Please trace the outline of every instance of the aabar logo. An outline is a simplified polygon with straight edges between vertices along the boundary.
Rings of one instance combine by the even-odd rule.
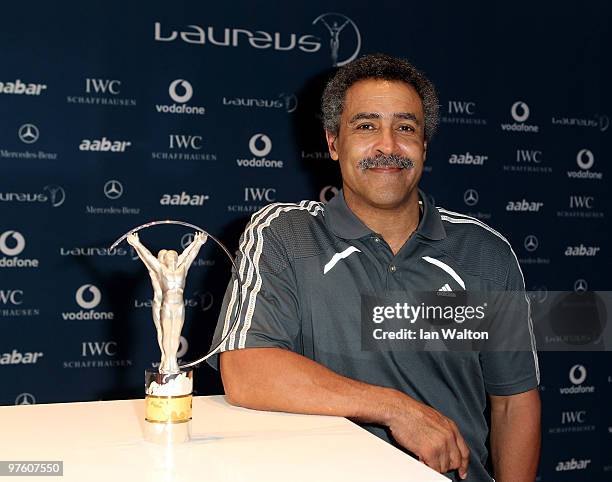
[[[485,155],[473,155],[467,151],[465,154],[452,154],[449,158],[449,164],[464,165],[484,165],[484,163],[489,157]]]
[[[10,365],[31,364],[35,364],[44,356],[44,352],[21,352],[14,348],[11,353],[4,353],[0,354],[0,365]]]
[[[0,82],[0,94],[26,95],[29,96],[39,96],[43,91],[47,89],[47,84],[29,83],[23,83],[19,78],[13,82]]]
[[[179,194],[163,194],[160,200],[160,205],[169,206],[203,206],[206,201],[210,199],[209,195],[201,194],[188,194],[184,191]]]
[[[568,461],[560,461],[555,468],[557,472],[561,471],[565,471],[582,470],[586,469],[591,462],[591,459],[581,459],[577,460],[574,458]]]
[[[543,202],[529,201],[523,199],[519,201],[508,201],[506,207],[506,211],[515,212],[539,212],[544,204]]]
[[[592,257],[597,255],[600,250],[600,246],[586,246],[582,243],[577,246],[567,246],[564,253],[565,256],[581,256]]]
[[[125,152],[132,143],[129,141],[112,141],[104,137],[101,139],[83,139],[79,146],[79,150],[83,151],[104,152]]]

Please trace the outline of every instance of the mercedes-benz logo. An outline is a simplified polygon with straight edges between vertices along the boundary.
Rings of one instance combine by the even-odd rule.
[[[546,286],[536,286],[538,287],[534,287],[530,293],[530,298],[534,301],[538,303],[543,303],[548,297],[548,291]]]
[[[578,153],[576,159],[578,166],[583,170],[588,170],[593,166],[594,162],[594,156],[592,152],[588,149],[581,149]]]
[[[34,143],[38,140],[39,136],[39,129],[35,125],[28,123],[22,125],[19,129],[18,134],[21,141],[25,143],[30,144]]]
[[[473,206],[477,204],[479,199],[479,196],[477,191],[473,189],[469,189],[465,191],[464,196],[464,200],[465,204],[469,206]]]
[[[585,381],[587,376],[587,370],[583,365],[577,364],[570,369],[569,374],[569,378],[572,384],[576,385],[580,385]]]
[[[574,286],[574,291],[577,293],[582,293],[587,291],[588,289],[588,284],[586,280],[582,279],[579,279],[575,281]]]
[[[32,405],[36,403],[35,397],[32,394],[28,393],[21,393],[16,397],[15,401],[15,405]]]
[[[184,249],[193,242],[194,238],[194,234],[192,233],[187,233],[181,237],[181,247]]]
[[[331,54],[332,65],[335,67],[340,67],[352,61],[358,56],[361,46],[361,37],[359,29],[353,20],[343,14],[328,12],[317,17],[312,23],[314,25],[320,23],[329,31],[329,42]],[[354,49],[348,48],[343,49],[343,58],[340,60],[340,36],[341,32],[348,32],[352,30],[353,34]]]
[[[516,122],[524,122],[529,118],[530,112],[529,106],[525,102],[517,101],[512,105],[511,110],[511,115]]]
[[[528,252],[532,252],[536,250],[538,248],[539,244],[538,238],[534,235],[527,235],[524,240],[524,247]]]
[[[122,196],[123,192],[123,187],[121,183],[117,180],[110,180],[104,184],[104,193],[106,197],[113,200],[117,199]]]

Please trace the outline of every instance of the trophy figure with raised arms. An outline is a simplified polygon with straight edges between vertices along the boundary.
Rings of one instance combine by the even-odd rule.
[[[179,347],[180,335],[185,318],[183,293],[188,269],[197,256],[200,249],[205,243],[207,239],[206,234],[200,232],[195,234],[193,241],[188,245],[180,255],[174,250],[161,250],[156,258],[140,241],[137,233],[132,233],[127,236],[127,241],[134,249],[147,268],[152,282],[154,293],[152,306],[153,318],[161,351],[160,373],[177,373],[179,369],[176,355]]]

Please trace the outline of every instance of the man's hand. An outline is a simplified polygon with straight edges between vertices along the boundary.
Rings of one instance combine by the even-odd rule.
[[[139,245],[139,237],[138,233],[134,232],[132,233],[130,233],[127,237],[127,242],[132,246],[136,246],[138,243]]]
[[[390,419],[388,425],[395,440],[400,444],[418,456],[421,461],[441,474],[458,468],[460,478],[466,479],[469,460],[469,449],[456,424],[451,420],[432,408],[409,397],[403,397],[400,409]]]
[[[227,400],[232,404],[252,409],[338,416],[346,417],[361,423],[372,423],[388,426],[397,442],[420,458],[422,462],[441,473],[458,468],[460,477],[465,478],[467,473],[469,450],[455,423],[432,408],[417,401],[398,390],[368,384],[339,375],[320,364],[301,355],[282,348],[250,348],[223,352],[220,356],[220,367]]]

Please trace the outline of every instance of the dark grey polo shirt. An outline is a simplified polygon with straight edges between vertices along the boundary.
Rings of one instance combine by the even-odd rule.
[[[407,291],[436,291],[440,289],[487,291],[524,291],[524,280],[516,257],[506,239],[479,220],[433,206],[426,196],[420,191],[422,214],[418,228],[395,256],[386,242],[362,223],[348,207],[341,192],[328,204],[310,201],[294,204],[274,203],[254,214],[240,241],[237,263],[244,284],[240,322],[220,351],[257,347],[279,347],[299,353],[342,375],[371,384],[395,388],[432,407],[456,422],[471,451],[468,481],[491,481],[484,467],[487,457],[485,445],[488,429],[485,418],[486,395],[512,395],[535,388],[540,382],[535,344],[532,351],[502,352],[463,352],[365,351],[361,349],[361,294]],[[227,333],[238,306],[236,273],[227,289],[212,346]],[[528,303],[525,297],[525,317],[514,321],[532,334]],[[364,426],[370,431],[392,444],[392,439],[384,427]],[[217,355],[209,360],[216,369],[218,360]]]

